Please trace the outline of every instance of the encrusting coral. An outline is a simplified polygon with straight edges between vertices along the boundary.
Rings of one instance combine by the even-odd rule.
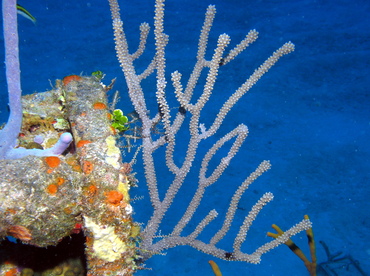
[[[116,144],[116,139],[111,128],[111,121],[107,115],[110,111],[106,108],[95,108],[97,101],[107,107],[106,87],[94,77],[80,77],[67,83],[59,82],[56,89],[47,92],[30,95],[24,98],[24,112],[34,118],[40,118],[40,122],[34,119],[33,124],[39,126],[33,131],[22,131],[23,135],[19,137],[20,142],[28,144],[37,137],[44,148],[50,139],[56,141],[60,131],[48,124],[44,124],[45,118],[63,119],[69,122],[69,127],[74,139],[73,143],[63,155],[47,157],[28,156],[22,159],[8,160],[0,160],[0,172],[3,177],[0,181],[0,238],[11,236],[25,243],[42,247],[55,245],[64,238],[83,229],[86,237],[86,247],[87,269],[91,275],[106,275],[107,269],[114,275],[130,275],[135,269],[136,244],[137,228],[131,218],[132,209],[129,196],[130,182],[136,181],[121,160],[121,153]],[[10,270],[7,264],[0,267],[0,274]],[[41,115],[39,106],[43,106]],[[19,273],[22,269],[15,267]],[[59,99],[64,98],[63,104]]]

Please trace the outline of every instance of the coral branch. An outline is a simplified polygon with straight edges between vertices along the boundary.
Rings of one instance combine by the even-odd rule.
[[[168,99],[165,50],[169,38],[164,32],[164,0],[157,0],[155,6],[154,34],[156,50],[152,61],[140,76],[136,74],[133,57],[129,54],[128,45],[119,13],[118,0],[109,0],[112,14],[117,55],[129,88],[129,95],[137,113],[142,121],[142,145],[145,176],[154,211],[142,234],[141,248],[145,258],[177,245],[189,245],[199,250],[223,259],[245,261],[252,263],[258,263],[262,254],[282,243],[291,236],[310,227],[310,222],[305,220],[294,226],[280,238],[262,245],[251,254],[241,253],[241,247],[254,220],[262,209],[274,196],[270,193],[265,193],[260,200],[256,202],[242,224],[233,244],[233,252],[228,252],[215,246],[228,232],[234,219],[238,204],[242,196],[252,182],[270,168],[269,161],[263,161],[236,190],[232,198],[223,223],[218,232],[207,243],[196,239],[218,214],[212,209],[187,237],[182,235],[183,229],[188,226],[199,206],[208,186],[216,182],[227,168],[247,136],[247,127],[241,124],[221,138],[212,140],[213,146],[201,157],[198,186],[186,210],[170,234],[157,239],[160,226],[165,222],[164,218],[186,178],[194,168],[195,163],[199,156],[198,150],[202,141],[214,136],[222,125],[226,116],[235,105],[280,58],[294,50],[294,46],[290,41],[274,52],[224,103],[208,129],[201,122],[201,112],[210,101],[218,75],[220,66],[227,64],[246,49],[248,45],[256,40],[258,33],[254,30],[250,31],[242,41],[227,54],[224,53],[231,39],[227,34],[220,35],[211,60],[206,60],[208,39],[216,11],[213,5],[208,7],[199,40],[196,61],[185,88],[182,84],[182,74],[176,70],[171,76],[174,92],[180,107],[175,117],[170,114],[173,107]],[[156,92],[158,112],[153,118],[146,102],[140,81],[154,73],[157,81]],[[164,156],[168,170],[174,176],[163,199],[159,196],[160,184],[157,179],[164,173],[156,171],[156,163],[164,160],[156,159],[160,146],[166,147]],[[210,162],[221,149],[225,150],[226,144],[230,139],[235,139],[227,153],[207,178],[206,173]],[[180,144],[187,151],[181,164],[175,163],[176,144]],[[193,99],[195,87],[199,84],[202,73],[207,70],[203,90],[197,99]],[[164,128],[164,135],[156,140],[152,130],[160,119]],[[183,129],[188,129],[189,140],[185,144],[181,138]],[[141,35],[140,45],[145,45],[146,33]],[[185,116],[189,116],[189,126],[183,126]]]

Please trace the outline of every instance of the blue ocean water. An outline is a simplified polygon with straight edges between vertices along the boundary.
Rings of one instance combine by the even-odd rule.
[[[285,229],[301,220],[304,214],[308,214],[313,222],[313,229],[317,243],[318,263],[328,260],[320,241],[324,241],[333,253],[341,251],[357,260],[365,272],[370,273],[370,205],[369,164],[370,112],[369,79],[370,49],[370,1],[311,1],[307,0],[271,1],[218,0],[210,2],[206,0],[168,0],[166,4],[165,31],[170,37],[167,54],[168,71],[181,70],[185,80],[194,65],[198,38],[207,4],[216,4],[217,12],[209,44],[209,58],[219,33],[228,33],[232,38],[231,46],[236,45],[251,28],[260,32],[259,39],[234,61],[222,70],[212,100],[214,104],[206,109],[203,120],[207,124],[225,99],[275,50],[288,40],[296,44],[296,50],[280,60],[236,106],[224,122],[226,131],[244,122],[251,133],[227,173],[207,193],[189,230],[213,207],[220,213],[220,218],[214,221],[201,236],[204,241],[217,231],[233,191],[262,160],[271,160],[272,168],[247,190],[239,207],[235,227],[241,222],[254,202],[267,191],[274,192],[275,198],[259,215],[248,235],[243,250],[248,253],[269,240],[266,234],[273,222]],[[19,17],[20,46],[23,94],[49,90],[55,80],[71,74],[88,74],[99,69],[106,74],[105,83],[117,76],[116,89],[121,91],[121,99],[118,107],[128,113],[132,111],[122,74],[115,54],[108,1],[19,0],[37,19],[36,25],[24,18]],[[153,256],[145,265],[152,270],[139,271],[136,275],[213,275],[207,261],[214,258],[189,247],[178,247],[167,251],[165,256]],[[263,256],[261,265],[216,260],[224,275],[308,275],[302,262],[284,245]],[[125,28],[133,52],[138,44],[138,25],[145,21],[153,25],[153,0],[120,1]],[[161,227],[163,235],[168,233],[191,196],[197,181],[197,173],[188,178],[174,206],[176,210],[169,212],[166,224]],[[136,220],[144,223],[152,213],[144,181],[140,174],[142,170],[139,161],[134,168],[138,173],[139,187],[132,190],[132,196],[145,195],[144,200],[134,202]],[[6,122],[7,114],[5,73],[0,75],[1,98],[0,113],[2,122]],[[292,240],[309,256],[305,233],[301,233]],[[219,246],[231,251],[233,239],[232,233]],[[163,196],[170,179],[159,172]],[[148,63],[152,54],[148,53],[139,63],[139,67]],[[163,161],[158,159],[158,172],[164,170]],[[153,101],[154,89],[149,88],[146,93]],[[338,275],[351,275],[343,268]],[[0,60],[4,60],[4,53],[0,51]],[[185,149],[178,146],[179,153]],[[233,228],[234,235],[239,228]],[[148,46],[150,52],[154,46]]]

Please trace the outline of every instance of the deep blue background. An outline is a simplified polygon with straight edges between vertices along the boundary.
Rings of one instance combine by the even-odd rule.
[[[217,35],[228,32],[232,39],[231,45],[238,43],[250,29],[256,28],[260,34],[259,39],[244,53],[222,71],[216,87],[212,106],[208,107],[203,122],[207,121],[231,92],[235,90],[273,51],[287,41],[295,42],[297,51],[281,59],[239,103],[225,121],[225,130],[230,129],[240,123],[245,123],[250,128],[250,136],[228,172],[208,193],[192,226],[213,207],[220,212],[220,220],[207,227],[208,232],[216,232],[232,192],[231,187],[237,187],[263,159],[272,160],[272,169],[252,185],[241,201],[237,221],[241,222],[251,205],[266,191],[274,192],[276,198],[262,212],[253,226],[243,248],[247,253],[270,239],[264,234],[270,230],[270,224],[275,223],[285,229],[300,220],[304,214],[309,214],[313,222],[316,241],[324,240],[333,252],[342,251],[358,260],[365,271],[370,272],[370,230],[369,141],[370,115],[369,103],[370,23],[370,1],[311,1],[307,0],[271,1],[217,0],[210,3],[206,0],[169,0],[166,4],[165,31],[171,36],[167,53],[169,73],[178,68],[186,77],[194,64],[197,42],[207,4],[216,4],[217,13],[210,41],[210,50],[214,47]],[[19,0],[37,19],[36,26],[23,17],[19,18],[20,45],[23,94],[49,90],[56,79],[71,74],[87,74],[100,69],[106,74],[105,84],[115,77],[119,78],[115,88],[121,91],[120,108],[127,112],[132,111],[126,92],[123,76],[115,56],[108,1]],[[186,246],[168,250],[167,256],[155,256],[146,263],[150,271],[140,271],[136,275],[213,275],[206,261],[213,258]],[[281,247],[263,256],[261,265],[218,261],[224,275],[308,275],[302,262],[285,247]],[[133,53],[138,42],[138,27],[141,22],[153,23],[153,2],[148,0],[121,1],[123,19]],[[177,198],[176,211],[170,212],[169,220],[174,220],[193,190],[197,174],[188,179],[181,197]],[[135,202],[136,221],[144,222],[152,214],[147,194],[144,200]],[[5,74],[1,73],[0,81],[1,102],[0,106],[2,123],[7,120],[7,108]],[[139,177],[139,188],[132,189],[132,196],[145,194],[145,180],[140,176],[141,168],[139,161],[135,167]],[[308,253],[305,234],[293,238],[304,251]],[[327,260],[322,247],[317,244],[318,263]],[[167,177],[161,174],[160,179],[163,194],[168,184]],[[231,250],[232,236],[220,245],[227,250]],[[161,227],[165,235],[171,228],[171,222]],[[138,65],[145,65],[151,56],[149,52]],[[154,87],[145,91],[153,99]],[[207,232],[201,237],[207,241]],[[0,60],[5,59],[1,50]]]

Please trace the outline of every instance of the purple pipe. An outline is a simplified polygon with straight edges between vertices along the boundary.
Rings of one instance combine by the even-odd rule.
[[[10,115],[7,123],[0,133],[0,159],[6,159],[6,153],[14,147],[21,127],[22,119],[21,93],[20,78],[19,50],[17,20],[16,0],[3,0],[2,6],[3,18],[3,27],[5,51],[6,77],[7,81],[9,97]]]
[[[22,113],[21,94],[22,94],[20,78],[19,48],[16,0],[2,0],[3,23],[3,27],[5,50],[5,55],[6,75],[9,98],[10,115],[6,125],[0,132],[0,159],[14,159],[21,158],[28,155],[45,156],[56,155],[60,154],[68,147],[72,140],[72,135],[69,133],[64,133],[54,147],[46,150],[38,150],[14,149],[21,128],[22,120]]]

